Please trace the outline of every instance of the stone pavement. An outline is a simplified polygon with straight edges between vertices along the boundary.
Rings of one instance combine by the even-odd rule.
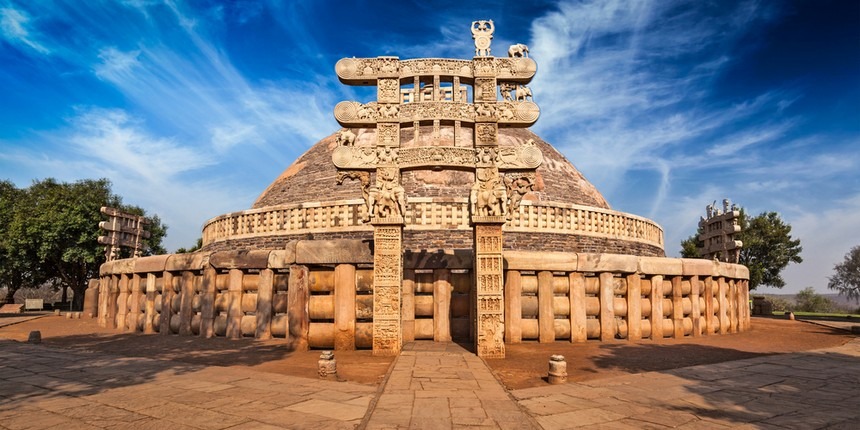
[[[103,428],[142,429],[251,429],[284,428],[319,429],[352,429],[360,423],[377,390],[372,386],[343,382],[324,381],[255,371],[243,368],[194,365],[173,361],[115,356],[54,348],[0,340],[0,429],[99,429]]]
[[[35,315],[31,314],[3,314],[0,318],[0,327],[3,327],[47,316],[50,315],[46,313],[44,314],[39,314]]]
[[[832,429],[860,429],[860,337],[844,345],[828,349],[770,356],[656,372],[650,372],[562,385],[516,390],[511,392],[544,429],[562,429],[579,427],[620,429],[669,428]]]
[[[860,337],[845,345],[834,348],[728,362],[506,392],[481,359],[453,343],[414,342],[406,345],[380,388],[347,382],[334,382],[262,372],[240,367],[201,366],[174,361],[106,355],[0,340],[0,429],[90,429],[103,428],[240,429],[295,428],[303,429],[490,428],[530,429],[597,428],[658,428],[855,429],[860,418]]]
[[[382,391],[363,427],[367,429],[445,429],[458,428],[481,429],[529,429],[538,428],[532,418],[522,411],[480,358],[455,343],[429,342],[408,343],[395,361],[387,377]]]

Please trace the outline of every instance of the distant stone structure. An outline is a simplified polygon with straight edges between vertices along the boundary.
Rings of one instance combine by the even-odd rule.
[[[101,325],[146,333],[260,338],[281,337],[289,347],[343,350],[369,348],[379,355],[397,354],[404,343],[418,339],[472,342],[478,356],[504,358],[506,343],[661,338],[733,333],[749,327],[747,268],[711,260],[665,258],[662,229],[651,220],[611,209],[599,192],[555,148],[527,129],[541,114],[528,85],[538,69],[525,44],[512,45],[504,59],[490,56],[495,25],[488,20],[471,23],[476,55],[470,59],[343,58],[334,69],[343,84],[376,87],[376,100],[339,102],[333,114],[343,128],[312,146],[265,190],[250,209],[218,216],[204,223],[202,249],[194,253],[115,260],[101,266],[98,318]]]
[[[734,239],[735,235],[742,231],[739,224],[740,212],[736,205],[730,203],[729,199],[724,199],[722,210],[716,207],[716,201],[706,207],[706,217],[701,217],[699,223],[702,232],[699,236],[699,255],[703,258],[729,263],[739,263],[740,248],[744,245],[742,241]]]
[[[146,226],[150,223],[147,219],[141,216],[120,211],[119,209],[107,207],[102,207],[100,211],[109,217],[109,221],[103,221],[99,223],[99,227],[106,232],[106,235],[98,237],[98,242],[105,246],[105,253],[106,261],[112,261],[118,258],[120,248],[124,247],[131,249],[133,257],[140,257],[142,248],[142,239],[146,239],[150,237],[150,233],[146,230]]]

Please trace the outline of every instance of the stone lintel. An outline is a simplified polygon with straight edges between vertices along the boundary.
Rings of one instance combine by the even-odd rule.
[[[473,224],[497,224],[502,225],[506,223],[506,218],[503,216],[472,216],[471,220]]]
[[[295,252],[295,260],[296,264],[334,264],[357,263],[369,263],[373,262],[373,256],[369,242],[365,240],[353,239],[342,239],[338,240],[301,240],[296,243]]]

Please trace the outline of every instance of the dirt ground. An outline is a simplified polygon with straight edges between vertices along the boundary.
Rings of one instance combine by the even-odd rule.
[[[602,342],[541,344],[534,342],[507,345],[507,359],[487,361],[490,366],[508,388],[513,389],[544,385],[550,355],[561,354],[567,358],[569,381],[580,381],[634,373],[662,370],[742,359],[763,355],[802,351],[842,345],[853,337],[846,332],[805,322],[753,317],[752,329],[746,332],[728,335],[678,339]],[[54,316],[41,318],[0,328],[0,338],[25,342],[31,330],[40,330],[43,344],[51,347],[70,348],[128,356],[136,356],[180,361],[195,364],[222,366],[244,366],[264,371],[316,379],[320,351],[301,352],[288,350],[283,339],[260,341],[248,339],[236,340],[122,333],[99,327],[94,319],[70,319]],[[372,356],[368,350],[356,351],[336,351],[339,377],[353,382],[375,384],[380,383],[394,358]]]

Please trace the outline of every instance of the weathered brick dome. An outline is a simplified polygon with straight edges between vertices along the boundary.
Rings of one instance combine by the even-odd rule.
[[[663,256],[662,229],[647,219],[614,211],[595,187],[557,150],[528,129],[516,128],[499,128],[499,147],[516,147],[533,143],[543,153],[543,162],[535,172],[533,188],[524,196],[519,212],[505,227],[505,245],[506,249],[592,252]],[[372,226],[361,222],[363,213],[361,185],[348,179],[337,185],[337,170],[332,161],[332,153],[337,145],[337,132],[315,144],[283,172],[257,199],[250,210],[220,216],[208,221],[204,229],[205,249],[262,249],[279,248],[292,239],[314,239],[372,238]],[[468,217],[468,199],[474,180],[474,171],[449,169],[431,170],[403,170],[401,180],[408,199],[404,244],[407,249],[448,249],[471,248],[472,240]],[[455,138],[453,127],[442,127],[436,137],[432,126],[422,126],[416,143],[412,127],[401,130],[401,146],[405,148],[420,146],[451,146],[472,147],[472,131],[465,126]],[[373,146],[377,136],[374,128],[353,129],[356,147]]]

